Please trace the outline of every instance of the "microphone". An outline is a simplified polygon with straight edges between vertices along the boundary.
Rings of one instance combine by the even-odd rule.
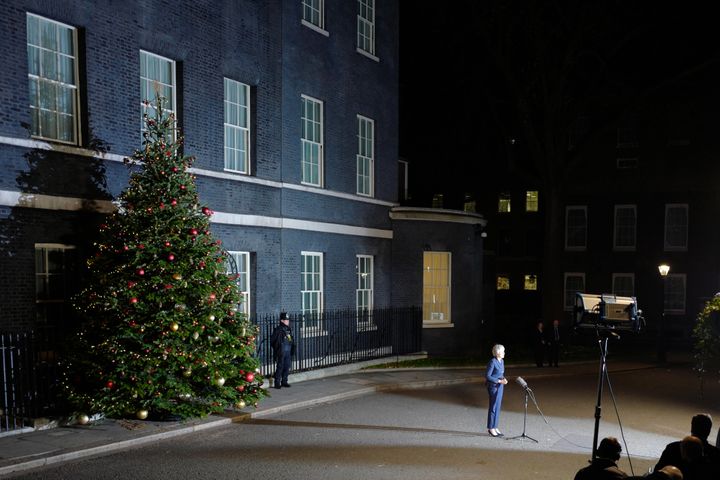
[[[521,377],[517,377],[516,379],[516,383],[518,383],[523,389],[527,389],[529,388],[527,382]]]

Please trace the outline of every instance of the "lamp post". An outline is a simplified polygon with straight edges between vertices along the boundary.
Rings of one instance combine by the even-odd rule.
[[[665,263],[658,266],[658,270],[662,279],[663,292],[662,297],[662,302],[660,322],[658,330],[658,349],[657,353],[658,361],[662,363],[666,362],[666,356],[664,332],[665,314],[665,301],[666,279],[671,267]]]

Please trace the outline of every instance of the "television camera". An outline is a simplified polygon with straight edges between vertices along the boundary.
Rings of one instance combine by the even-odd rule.
[[[639,333],[644,325],[644,319],[642,315],[642,311],[637,308],[637,301],[635,297],[625,297],[612,294],[589,294],[576,292],[573,320],[574,328],[589,328],[606,332],[625,331]]]

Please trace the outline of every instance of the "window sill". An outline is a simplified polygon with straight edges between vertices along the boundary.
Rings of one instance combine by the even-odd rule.
[[[454,323],[438,323],[424,322],[422,326],[423,329],[430,329],[449,328],[454,328]]]
[[[323,35],[327,37],[329,37],[329,32],[320,27],[309,22],[303,19],[301,19],[301,24],[309,28],[314,31]]]
[[[374,61],[379,63],[379,58],[376,56],[358,47],[356,47],[356,52]]]

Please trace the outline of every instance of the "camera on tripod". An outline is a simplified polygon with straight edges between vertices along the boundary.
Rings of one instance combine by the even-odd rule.
[[[612,294],[589,294],[577,292],[573,314],[573,328],[589,328],[605,332],[624,331],[639,333],[645,324],[642,315],[642,311],[637,308],[637,301],[635,297],[625,297]]]

